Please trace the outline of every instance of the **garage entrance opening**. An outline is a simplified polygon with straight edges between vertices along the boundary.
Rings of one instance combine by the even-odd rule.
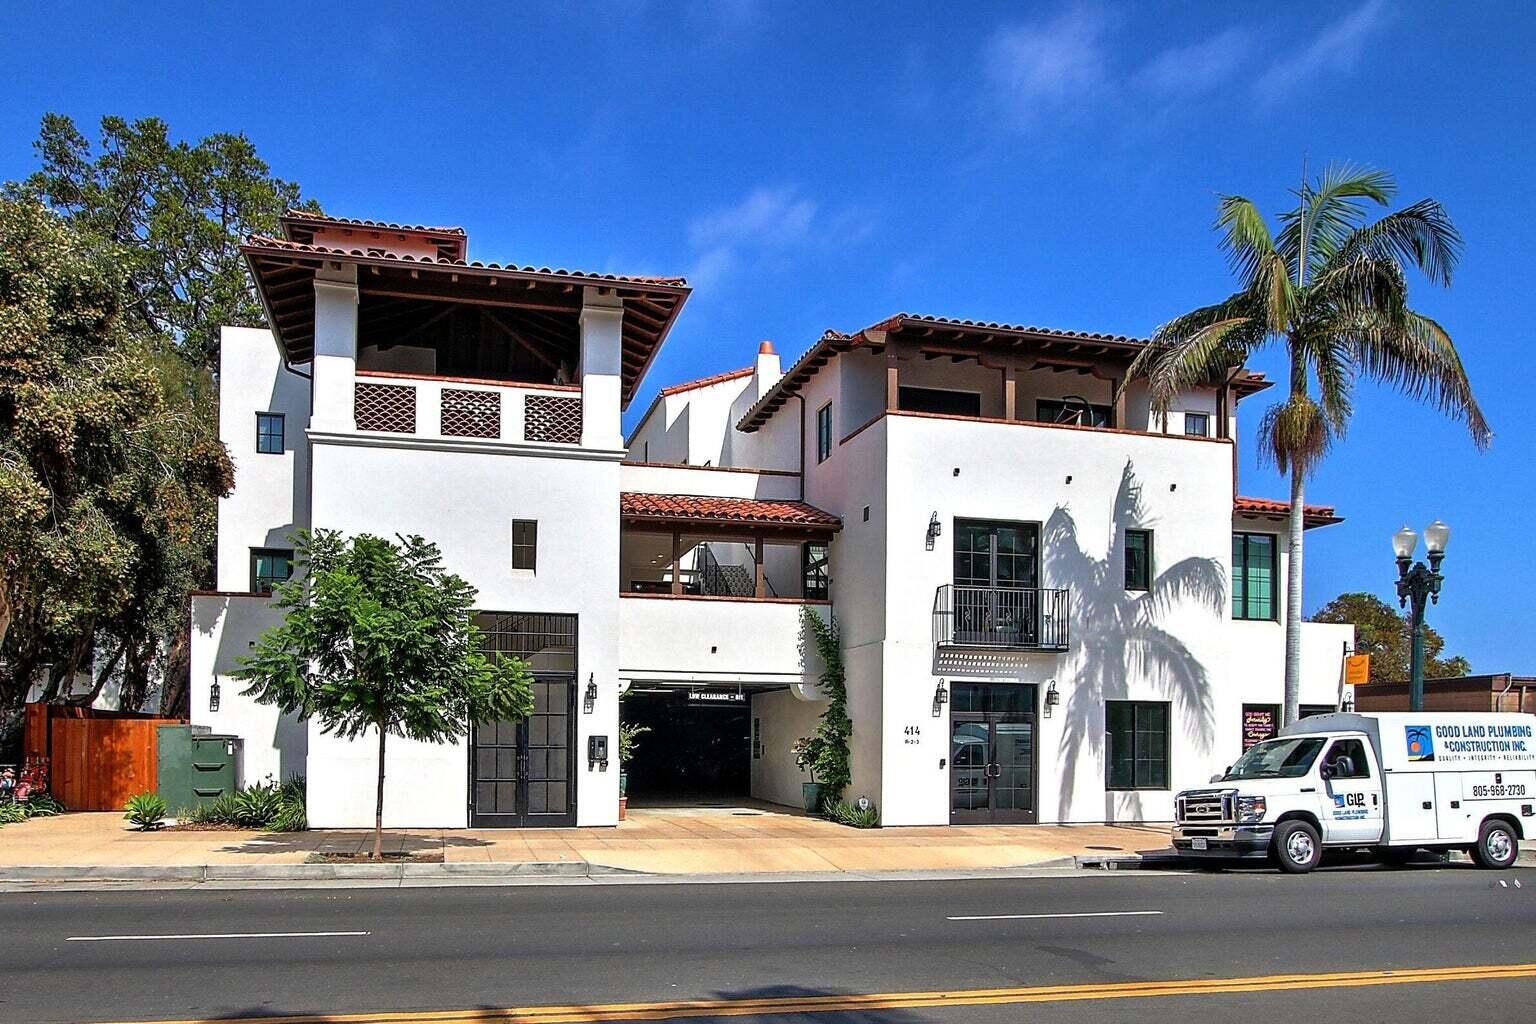
[[[636,737],[634,755],[625,767],[628,777],[627,790],[631,807],[724,804],[738,803],[751,799],[751,705],[745,693],[739,699],[734,691],[697,691],[692,695],[685,689],[628,691],[621,704],[621,722],[649,730]]]

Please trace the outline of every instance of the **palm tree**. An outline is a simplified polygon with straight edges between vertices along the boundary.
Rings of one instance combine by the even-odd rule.
[[[1438,201],[1426,198],[1366,224],[1367,204],[1388,205],[1397,189],[1387,172],[1341,165],[1294,191],[1298,205],[1279,216],[1279,234],[1273,234],[1253,202],[1241,196],[1221,195],[1216,228],[1241,289],[1220,302],[1188,312],[1160,327],[1127,376],[1147,378],[1154,409],[1165,416],[1179,393],[1223,381],[1255,351],[1270,345],[1283,346],[1290,366],[1287,400],[1267,410],[1259,426],[1260,456],[1290,476],[1289,573],[1286,598],[1285,721],[1295,721],[1299,703],[1304,491],[1306,478],[1348,426],[1354,380],[1363,377],[1387,383],[1465,423],[1479,449],[1492,439],[1452,340],[1442,325],[1408,307],[1406,266],[1416,267],[1433,284],[1449,285],[1462,248],[1462,238]]]

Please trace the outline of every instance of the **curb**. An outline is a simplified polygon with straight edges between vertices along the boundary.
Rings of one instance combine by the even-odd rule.
[[[80,865],[0,866],[0,882],[51,881],[139,881],[184,882],[236,881],[397,880],[431,878],[582,877],[599,875],[636,873],[580,861],[555,861],[547,862],[482,862],[370,864],[222,864],[171,866],[134,865],[124,866]]]
[[[1122,870],[1140,870],[1182,866],[1188,862],[1185,858],[1170,850],[1145,853],[1076,855],[1071,859],[1074,867],[1081,869],[1093,869],[1109,871]]]

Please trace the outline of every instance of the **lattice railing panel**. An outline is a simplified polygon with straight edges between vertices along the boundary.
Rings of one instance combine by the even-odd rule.
[[[501,427],[501,396],[498,392],[444,388],[441,393],[441,433],[446,436],[499,439]]]
[[[577,444],[581,442],[582,424],[582,403],[579,397],[529,394],[525,399],[525,413],[524,436],[526,440]]]
[[[416,387],[410,386],[356,382],[354,398],[354,418],[357,429],[362,430],[401,433],[416,433]]]

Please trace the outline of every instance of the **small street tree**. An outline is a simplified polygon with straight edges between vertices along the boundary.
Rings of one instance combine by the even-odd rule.
[[[1356,631],[1355,652],[1371,655],[1370,682],[1401,683],[1409,680],[1410,670],[1412,624],[1409,617],[1373,594],[1362,592],[1343,593],[1327,603],[1310,618],[1315,622],[1352,624]],[[1429,678],[1447,678],[1470,674],[1471,666],[1467,659],[1459,655],[1444,658],[1445,639],[1431,627],[1425,626],[1425,675]]]
[[[285,612],[284,622],[265,632],[234,676],[248,684],[244,694],[294,715],[319,722],[324,732],[353,740],[371,731],[379,737],[373,859],[382,857],[382,830],[387,736],[440,743],[465,735],[473,721],[523,719],[532,710],[532,678],[521,659],[486,656],[472,616],[476,592],[466,581],[444,570],[438,548],[419,536],[399,537],[398,543],[365,533],[346,540],[336,531],[319,531],[299,537],[295,578],[278,587],[274,605]]]

